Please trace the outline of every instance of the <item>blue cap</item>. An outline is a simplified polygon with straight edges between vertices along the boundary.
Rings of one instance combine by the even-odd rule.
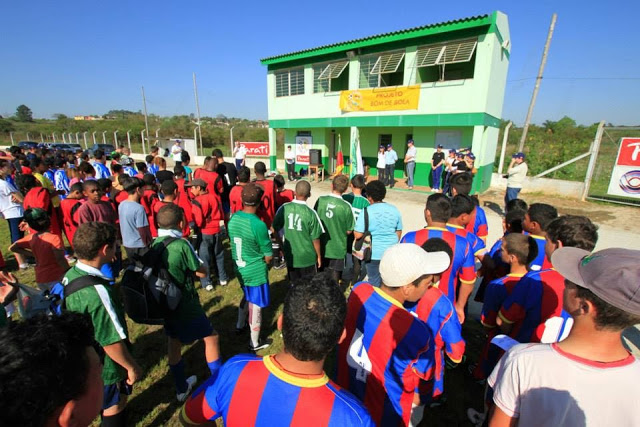
[[[414,144],[414,143],[413,139],[409,139],[407,142],[407,144],[412,143],[410,144]]]
[[[467,155],[470,159],[475,160],[476,158],[474,154],[470,152],[470,153],[467,154]]]
[[[451,153],[449,154],[454,153],[455,155],[456,151],[455,149],[449,149],[449,153]]]
[[[524,159],[525,158],[525,154],[523,152],[519,152],[513,155],[514,158],[520,158]]]
[[[442,144],[438,144],[437,147],[438,148],[444,148]]]
[[[392,146],[392,144],[390,143],[385,147],[387,148],[391,148]]]

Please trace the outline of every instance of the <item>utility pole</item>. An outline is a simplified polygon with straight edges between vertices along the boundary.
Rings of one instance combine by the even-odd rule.
[[[544,49],[543,54],[534,89],[526,118],[523,129],[523,131],[519,146],[518,151],[522,153],[524,146],[529,126],[531,121],[532,115],[543,74],[554,29],[558,14],[554,13],[550,25],[547,38]]]
[[[145,87],[141,86],[142,95],[144,111],[145,121],[145,128],[147,137],[148,139],[149,134],[148,117],[147,110],[145,93],[144,88]],[[144,139],[144,134],[142,134],[143,139],[142,140],[143,154],[145,150],[144,148],[145,146]]]
[[[197,114],[197,125],[199,136],[200,156],[203,152],[202,143],[201,124],[200,119],[200,111],[198,95],[196,79],[196,75],[194,71],[193,74],[193,78],[194,92]]]

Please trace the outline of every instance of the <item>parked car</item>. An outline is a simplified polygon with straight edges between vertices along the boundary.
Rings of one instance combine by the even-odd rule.
[[[111,154],[114,150],[115,152],[115,147],[113,145],[109,144],[95,144],[87,150],[89,155],[93,157],[94,152],[99,149],[104,151],[105,154],[107,159],[111,159]]]
[[[70,148],[70,152],[75,154],[76,151],[81,150],[81,151],[84,150],[80,144],[70,143],[71,144],[67,144]]]
[[[75,153],[75,148],[72,148],[72,144],[62,143],[53,143],[48,147],[51,149],[61,151],[68,153]]]
[[[20,141],[17,146],[25,150],[28,150],[32,148],[37,148],[39,144],[37,142],[31,141]]]

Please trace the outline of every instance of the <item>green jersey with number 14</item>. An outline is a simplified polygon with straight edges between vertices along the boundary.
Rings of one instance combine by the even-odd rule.
[[[234,264],[240,283],[245,286],[259,286],[268,282],[268,270],[267,265],[264,260],[264,256],[272,256],[272,246],[266,225],[256,215],[238,211],[230,219],[228,225],[228,231]]]
[[[316,263],[317,257],[313,244],[313,240],[319,239],[324,232],[322,225],[315,211],[308,207],[304,201],[295,200],[281,206],[277,212],[274,221],[273,226],[276,231],[283,230],[284,239],[283,248],[285,255],[287,266],[295,268],[303,268],[312,266]]]

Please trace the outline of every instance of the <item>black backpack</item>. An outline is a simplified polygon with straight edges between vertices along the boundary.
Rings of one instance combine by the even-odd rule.
[[[162,255],[169,245],[179,238],[170,237],[163,240],[160,245],[150,249],[142,258],[140,262],[133,263],[126,269],[121,282],[121,290],[126,314],[136,323],[156,325],[164,324],[165,318],[177,308],[182,296],[181,287],[175,281],[162,262]]]

